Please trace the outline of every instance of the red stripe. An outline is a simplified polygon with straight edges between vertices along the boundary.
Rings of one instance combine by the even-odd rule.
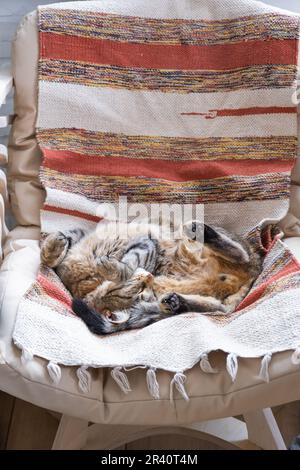
[[[212,45],[175,45],[130,43],[57,34],[56,33],[40,33],[40,54],[41,58],[88,62],[101,65],[112,65],[126,67],[184,70],[224,70],[259,65],[296,65],[297,40],[279,40],[273,39],[265,41],[261,40],[247,41],[232,44]]]
[[[251,160],[251,159],[239,161],[232,160],[206,161],[187,161],[181,162],[164,160],[138,159],[129,159],[121,157],[104,157],[84,155],[68,151],[60,151],[43,149],[44,157],[44,166],[53,170],[65,173],[87,175],[136,177],[141,176],[176,181],[191,181],[199,179],[212,179],[226,176],[239,175],[247,176],[277,172],[286,172],[290,171],[294,163],[294,159],[290,161],[280,160]]]
[[[262,284],[245,298],[238,307],[237,312],[249,306],[260,299],[263,295],[265,291],[271,284],[280,279],[290,274],[298,272],[300,267],[299,263],[293,258],[288,265],[283,269],[275,275],[266,281]]]
[[[103,219],[100,217],[85,213],[84,213],[80,211],[63,208],[54,206],[51,206],[47,204],[44,204],[43,209],[44,211],[48,211],[58,213],[65,214],[85,219],[91,221],[98,222]]]
[[[215,110],[211,110],[206,113],[199,113],[195,112],[187,113],[181,113],[181,115],[186,116],[203,116],[208,119],[213,119],[216,117],[239,116],[255,115],[268,114],[297,114],[297,107],[251,107],[253,108],[227,109]]]
[[[47,295],[53,298],[62,303],[73,313],[71,308],[72,302],[72,298],[68,295],[54,283],[52,282],[47,278],[41,274],[39,274],[37,280]]]

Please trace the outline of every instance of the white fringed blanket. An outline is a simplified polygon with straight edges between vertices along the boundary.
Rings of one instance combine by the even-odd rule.
[[[266,255],[262,274],[236,312],[229,316],[215,317],[192,313],[176,316],[142,329],[103,337],[93,336],[71,310],[71,297],[52,269],[41,268],[37,280],[20,303],[13,339],[22,350],[24,360],[35,355],[48,359],[48,372],[55,383],[60,380],[60,365],[78,366],[77,374],[81,390],[88,391],[90,382],[88,367],[113,367],[112,374],[125,392],[131,388],[121,367],[146,366],[150,393],[157,399],[159,393],[155,379],[155,368],[174,372],[174,383],[186,399],[183,373],[199,361],[204,372],[215,372],[209,362],[209,352],[220,349],[227,353],[227,369],[233,380],[237,374],[239,357],[262,357],[261,378],[268,381],[268,365],[274,353],[290,349],[294,362],[300,361],[300,266],[270,226],[262,232],[259,228],[263,219],[277,220],[284,216],[289,205],[290,175],[297,152],[297,108],[292,99],[297,73],[299,18],[252,1],[207,0],[199,2],[191,0],[115,0],[97,2],[72,2],[39,8],[40,57],[39,62],[39,107],[37,137],[44,156],[40,177],[48,193],[42,213],[42,231],[49,232],[77,227],[93,229],[100,220],[99,203],[113,201],[122,195],[135,202],[205,203],[205,220],[248,235]]]

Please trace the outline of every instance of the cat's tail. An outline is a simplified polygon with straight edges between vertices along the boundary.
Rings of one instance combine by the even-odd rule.
[[[159,302],[140,302],[129,309],[118,313],[122,313],[126,318],[126,320],[114,321],[103,315],[99,314],[88,306],[82,299],[74,298],[72,304],[72,309],[84,322],[92,333],[99,335],[105,335],[128,330],[142,328],[166,317],[162,311],[161,313]]]
[[[72,302],[72,308],[75,314],[82,319],[92,333],[99,335],[104,335],[113,333],[119,331],[123,330],[122,324],[113,324],[106,316],[99,314],[88,306],[82,299],[74,298]]]

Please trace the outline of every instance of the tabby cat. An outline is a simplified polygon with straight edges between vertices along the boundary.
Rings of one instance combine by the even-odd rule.
[[[227,314],[233,311],[248,292],[253,282],[261,270],[262,259],[247,241],[223,229],[205,225],[195,221],[183,226],[183,237],[177,240],[158,240],[157,226],[143,227],[131,224],[129,238],[114,235],[115,224],[105,223],[105,237],[101,236],[101,223],[96,231],[87,233],[80,229],[54,233],[47,236],[41,245],[41,259],[44,264],[55,269],[64,284],[74,296],[72,309],[86,324],[91,331],[99,335],[143,327],[169,316],[191,311],[214,314]],[[201,230],[204,234],[204,244],[198,242],[198,235]],[[128,231],[128,227],[125,223],[122,228]]]

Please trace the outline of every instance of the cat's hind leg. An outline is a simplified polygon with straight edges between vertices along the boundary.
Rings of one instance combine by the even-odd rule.
[[[82,229],[76,229],[63,232],[61,231],[49,234],[42,242],[41,247],[41,262],[45,265],[52,268],[56,268],[64,259],[69,249],[82,239],[85,233]]]
[[[229,296],[224,300],[224,304],[226,305],[227,311],[229,313],[231,313],[235,311],[238,306],[248,294],[254,281],[254,279],[250,279],[247,283],[240,288],[238,292]]]
[[[198,295],[183,295],[175,293],[165,294],[160,300],[161,308],[166,314],[175,315],[190,312],[195,312],[212,314],[218,314],[222,315],[226,314],[226,307],[217,299],[213,297],[204,296]]]
[[[250,248],[245,240],[235,234],[230,233],[223,228],[210,226],[199,221],[195,220],[184,225],[184,234],[191,240],[204,242],[205,245],[224,258],[233,263],[242,264],[249,263],[250,259]]]

